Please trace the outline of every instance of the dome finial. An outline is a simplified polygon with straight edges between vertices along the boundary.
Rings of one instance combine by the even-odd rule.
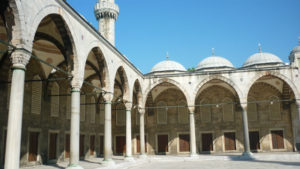
[[[261,43],[258,43],[259,53],[262,53],[262,50]]]
[[[166,56],[166,60],[169,60],[169,53],[167,51]]]
[[[215,56],[215,48],[212,48],[212,56]]]

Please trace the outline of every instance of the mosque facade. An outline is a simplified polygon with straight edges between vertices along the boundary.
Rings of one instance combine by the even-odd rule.
[[[0,33],[0,86],[0,117],[0,164],[3,169],[17,169],[21,166],[28,166],[69,161],[69,168],[80,168],[79,160],[103,156],[104,162],[113,163],[112,155],[123,155],[128,160],[132,160],[134,155],[145,158],[149,155],[189,155],[192,159],[200,154],[239,153],[246,157],[251,157],[252,153],[275,152],[292,152],[300,150],[300,69],[300,43],[288,55],[290,63],[285,63],[277,56],[260,48],[244,62],[243,66],[238,68],[225,58],[214,54],[202,60],[193,71],[187,71],[183,65],[168,58],[154,65],[149,73],[143,75],[115,46],[115,23],[119,14],[119,6],[112,0],[100,0],[95,6],[95,16],[99,22],[99,32],[90,23],[63,0],[35,0],[34,5],[31,1],[13,0],[5,0],[1,2]]]

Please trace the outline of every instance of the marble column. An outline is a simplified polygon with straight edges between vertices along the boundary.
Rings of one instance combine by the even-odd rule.
[[[140,129],[140,156],[141,158],[146,157],[145,148],[145,131],[144,127],[145,128],[144,124],[145,118],[144,120],[145,113],[145,109],[143,109],[139,108],[140,122],[140,127],[139,125]]]
[[[131,120],[131,116],[132,104],[131,102],[127,102],[126,104],[125,102],[126,112],[126,160],[133,159],[132,156],[132,134],[131,127],[132,129]]]
[[[25,72],[26,66],[31,56],[21,50],[17,50],[12,53],[11,58],[13,66],[12,67],[12,79],[11,84],[10,99],[8,119],[6,145],[5,164],[4,169],[19,169],[20,155],[21,140],[22,126],[23,104],[24,96],[24,92]]]
[[[197,156],[196,143],[196,138],[195,127],[195,123],[194,110],[195,110],[194,106],[189,106],[188,111],[189,109],[189,113],[190,129],[190,156],[193,157]]]
[[[79,165],[80,149],[80,91],[82,83],[78,80],[75,78],[73,78],[71,86],[72,86],[71,95],[71,119],[70,138],[70,156],[68,169],[81,169],[83,168]]]
[[[246,102],[241,104],[242,112],[243,129],[244,139],[244,151],[243,155],[247,155],[245,156],[251,155],[250,148],[249,132],[248,127],[248,123],[247,108],[247,104]]]
[[[113,95],[112,93],[107,93],[103,95],[103,96],[105,103],[105,117],[104,126],[104,162],[114,163],[112,159],[112,153],[113,155],[112,148],[112,125],[111,118],[112,120],[111,107]]]

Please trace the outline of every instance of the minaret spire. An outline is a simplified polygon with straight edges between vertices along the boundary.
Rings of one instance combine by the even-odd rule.
[[[262,53],[262,48],[260,43],[258,43],[259,53]]]
[[[169,53],[167,51],[166,56],[166,60],[169,60]]]
[[[298,38],[298,46],[300,46],[300,35]]]
[[[119,14],[119,9],[118,5],[114,3],[114,0],[99,0],[97,4],[96,3],[94,12],[97,19],[99,23],[99,31],[103,37],[104,36],[114,47],[115,43],[115,21],[116,21]]]

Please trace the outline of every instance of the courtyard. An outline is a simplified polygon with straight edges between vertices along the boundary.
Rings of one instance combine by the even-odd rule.
[[[199,169],[197,168],[206,169],[241,169],[239,168],[248,169],[265,169],[269,168],[276,169],[293,169],[300,168],[300,153],[261,153],[259,154],[253,154],[253,159],[246,159],[238,154],[231,155],[226,154],[210,155],[200,155],[196,157],[180,156],[148,156],[143,159],[135,157],[133,161],[126,161],[123,157],[117,156],[113,157],[115,164],[113,165],[106,165],[102,163],[103,158],[95,158],[88,160],[80,161],[80,165],[85,169],[104,169],[108,168],[123,169],[141,169],[139,168],[148,169]],[[27,169],[31,168],[38,169],[62,169],[68,166],[68,162],[64,162],[53,165],[47,165],[23,167],[22,169]]]

